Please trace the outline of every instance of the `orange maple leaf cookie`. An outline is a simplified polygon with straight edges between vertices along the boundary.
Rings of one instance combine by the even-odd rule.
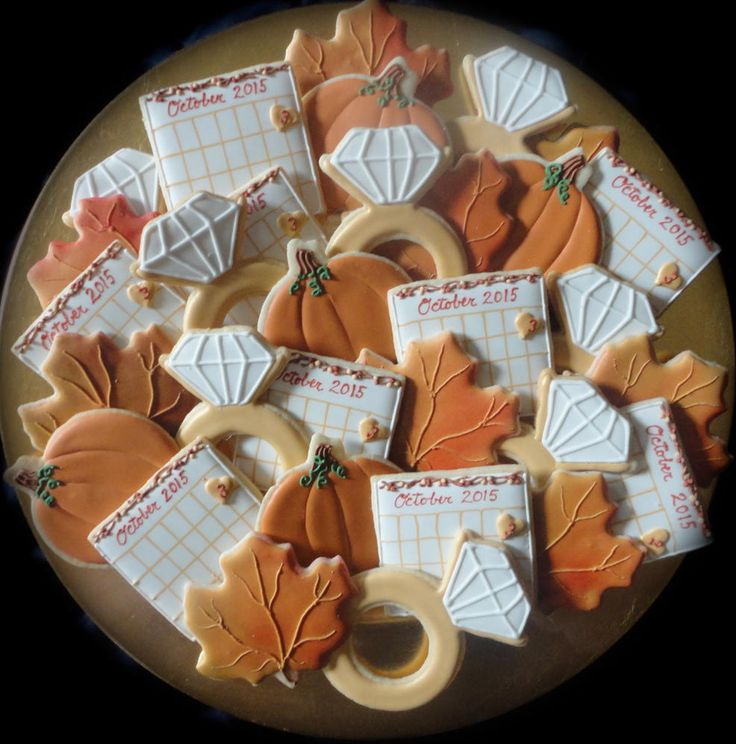
[[[74,226],[78,233],[78,240],[71,242],[53,241],[50,245],[46,256],[32,266],[27,275],[30,284],[43,308],[79,275],[114,241],[118,241],[137,254],[139,249],[142,230],[149,221],[159,215],[155,211],[138,217],[130,208],[127,199],[121,195],[116,196],[81,199],[78,208],[73,217]]]
[[[723,395],[728,371],[719,365],[705,361],[690,351],[682,352],[663,365],[658,362],[651,340],[644,334],[604,346],[587,373],[614,405],[621,406],[657,397],[664,397],[669,403],[695,477],[699,485],[708,485],[719,471],[724,469],[730,461],[724,442],[710,433],[709,428],[711,422],[726,409]]]
[[[54,340],[51,350],[42,367],[43,374],[54,388],[54,394],[50,397],[20,406],[19,413],[25,430],[36,449],[43,450],[54,431],[77,413],[88,410],[110,408],[132,410],[156,422],[173,436],[186,415],[198,401],[158,364],[160,355],[171,351],[172,344],[168,337],[155,325],[146,330],[134,333],[126,347],[121,349],[103,333],[87,336],[76,334],[60,334]]]
[[[325,40],[301,30],[296,30],[284,56],[292,66],[303,97],[316,86],[338,76],[353,74],[375,75],[383,70],[390,61],[399,56],[403,57],[419,79],[416,93],[418,98],[430,105],[451,95],[453,90],[449,67],[449,57],[446,49],[436,50],[425,44],[413,51],[406,43],[406,21],[395,18],[380,0],[365,0],[365,2],[338,14],[335,37]]]
[[[600,473],[580,475],[556,471],[544,491],[539,495],[535,517],[539,555],[539,582],[542,599],[551,607],[571,607],[582,610],[592,610],[599,606],[603,592],[608,588],[629,586],[633,575],[645,556],[645,550],[641,549],[629,538],[612,536],[606,528],[617,507],[606,498],[605,480]]]
[[[400,416],[391,451],[392,460],[403,468],[423,470],[464,468],[496,463],[494,448],[501,441],[518,433],[519,397],[501,387],[478,388],[475,384],[476,361],[467,356],[451,332],[444,332],[429,339],[411,342],[405,349],[402,364],[395,365],[368,352],[361,353],[360,362],[398,372],[406,377],[406,386]]]
[[[348,629],[341,616],[342,604],[356,592],[341,558],[318,559],[305,569],[299,565],[290,546],[276,544],[258,533],[250,533],[237,546],[221,556],[220,563],[225,581],[214,588],[189,586],[184,597],[185,621],[203,648],[196,667],[201,674],[217,679],[243,678],[256,685],[267,675],[283,673],[290,681],[295,681],[299,671],[323,667],[330,652],[341,643]]]

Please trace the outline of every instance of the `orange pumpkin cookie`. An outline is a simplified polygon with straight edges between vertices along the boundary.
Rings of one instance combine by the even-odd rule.
[[[75,242],[53,241],[50,245],[46,256],[32,266],[27,275],[30,284],[43,308],[79,275],[114,241],[118,241],[137,254],[139,249],[142,230],[147,223],[159,215],[155,211],[139,217],[131,210],[125,196],[82,198],[72,219],[79,236]]]
[[[520,158],[504,161],[501,166],[511,177],[511,182],[502,199],[502,205],[515,219],[508,239],[500,252],[496,254],[498,263],[491,270],[517,270],[537,267],[547,271],[563,272],[587,263],[594,263],[598,260],[602,243],[602,231],[595,208],[581,189],[589,173],[581,151],[573,151],[565,161],[547,164],[535,158]]]
[[[440,150],[449,144],[449,138],[442,122],[432,109],[414,97],[418,78],[407,66],[403,57],[391,61],[379,76],[341,76],[313,89],[304,99],[304,113],[308,126],[313,152],[318,160],[323,153],[333,153],[349,130],[357,127],[372,128],[386,128],[412,124],[418,126]],[[321,173],[321,185],[327,208],[333,211],[357,208],[360,204],[326,174]]]
[[[408,281],[407,273],[388,260],[367,254],[342,254],[326,262],[315,244],[294,240],[289,243],[289,270],[285,278],[276,284],[264,303],[257,328],[270,343],[291,348],[353,361],[364,347],[386,357],[394,358],[392,335],[386,296],[388,289]]]
[[[300,563],[307,564],[319,556],[330,557],[338,555],[345,561],[351,574],[379,566],[378,553],[371,506],[371,476],[399,472],[398,468],[385,460],[363,457],[346,459],[339,444],[317,435],[312,438],[309,458],[304,465],[288,473],[266,494],[259,513],[258,530],[277,541],[291,544]]]
[[[356,592],[342,560],[320,558],[305,569],[299,565],[290,546],[276,544],[263,535],[251,533],[234,548],[222,555],[220,561],[224,582],[214,588],[189,586],[184,597],[185,621],[203,648],[196,667],[201,674],[217,679],[245,679],[255,685],[268,675],[276,674],[289,683],[295,682],[300,671],[323,667],[330,652],[341,643],[348,630],[342,616],[343,604]]]
[[[406,377],[406,386],[400,416],[391,451],[392,460],[405,469],[430,470],[446,470],[494,464],[496,460],[494,449],[502,440],[518,434],[519,396],[500,387],[478,388],[474,383],[477,362],[467,357],[452,333],[444,332],[425,340],[411,342],[405,349],[402,364],[395,365],[368,352],[361,354],[360,362],[398,372]]]
[[[160,426],[139,414],[116,409],[91,410],[76,415],[53,432],[41,458],[21,458],[9,474],[10,481],[34,495],[32,509],[35,526],[52,549],[68,561],[86,564],[105,564],[104,560],[88,540],[88,534],[180,450],[178,445]]]
[[[582,610],[592,610],[599,606],[602,593],[608,588],[629,586],[633,575],[647,552],[626,537],[615,537],[608,532],[607,526],[617,507],[607,499],[605,481],[601,473],[576,475],[559,471],[554,473],[544,492],[538,496],[538,508],[534,511],[540,562],[540,590],[543,600],[551,607],[567,606]]]

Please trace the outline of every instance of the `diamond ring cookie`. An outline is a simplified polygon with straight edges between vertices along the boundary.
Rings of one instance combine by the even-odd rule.
[[[651,401],[644,401],[627,405],[612,401],[631,421],[632,431],[629,449],[629,460],[635,460],[642,465],[649,452],[657,460],[647,461],[649,475],[645,476],[646,469],[638,469],[634,472],[610,473],[604,476],[607,488],[606,496],[611,502],[618,501],[619,507],[616,513],[606,524],[604,531],[615,536],[625,535],[627,539],[636,544],[641,543],[636,549],[638,554],[640,547],[646,546],[647,552],[646,562],[650,562],[655,559],[660,560],[678,552],[682,549],[689,549],[705,542],[707,538],[703,529],[704,523],[702,512],[698,507],[696,498],[691,490],[692,484],[688,469],[685,465],[685,456],[689,452],[681,452],[689,448],[686,443],[678,442],[679,434],[673,432],[662,403],[651,405]],[[447,591],[441,597],[445,612],[456,621],[456,625],[466,631],[469,627],[477,631],[481,623],[484,629],[481,635],[490,638],[496,639],[500,637],[519,638],[523,635],[527,635],[534,644],[540,641],[546,642],[550,639],[545,630],[544,623],[540,623],[538,614],[526,628],[523,627],[527,616],[525,600],[513,581],[513,577],[518,568],[514,559],[514,553],[508,549],[507,545],[512,541],[524,536],[528,538],[534,533],[539,534],[535,524],[529,519],[510,510],[501,508],[491,519],[487,526],[482,523],[484,537],[480,540],[476,538],[466,540],[463,552],[465,557],[452,570],[455,579],[447,578]],[[451,705],[455,695],[462,689],[459,685],[467,684],[469,675],[473,675],[474,671],[483,668],[488,678],[486,662],[490,656],[490,652],[486,651],[485,642],[479,644],[474,641],[474,652],[471,659],[466,660],[460,668],[458,676],[452,682],[447,695],[441,694],[433,700],[432,704],[424,707],[421,716],[425,721],[424,726],[432,726],[431,719],[457,720],[453,717],[453,711]],[[645,571],[649,569],[646,564],[637,568],[633,585],[630,589],[612,589],[604,594],[601,608],[584,620],[579,620],[579,627],[584,628],[598,626],[599,618],[615,615],[617,608],[629,604],[636,592],[643,592],[642,588],[646,583],[646,578],[642,580],[640,571]],[[351,424],[350,429],[351,433],[355,428],[356,441],[361,441],[365,438],[366,442],[378,444],[383,446],[390,440],[380,438],[391,434],[391,425],[386,423],[386,413],[390,408],[383,408],[381,415],[375,415],[379,412],[368,411],[372,415],[364,415],[356,422],[357,426]],[[551,569],[558,575],[564,573],[573,573],[572,569],[582,572],[595,567],[601,566],[601,572],[618,573],[619,567],[627,564],[618,562],[623,556],[615,555],[606,562],[607,554],[600,556],[590,555],[591,560],[579,564],[559,563]],[[694,345],[703,356],[719,359],[718,354],[713,354],[703,347],[699,346],[700,340],[690,341],[678,338],[676,334],[672,336],[672,330],[667,317],[662,318],[660,323],[664,328],[663,345],[657,342],[659,354],[664,350],[664,356],[659,356],[662,360],[666,359],[671,349],[676,351]],[[211,478],[206,478],[202,490],[202,499],[208,499],[215,505],[219,504],[221,499],[227,499],[234,482],[238,479],[224,472],[218,473]],[[533,339],[540,329],[539,317],[533,312],[522,310],[515,315],[509,328],[509,332],[514,334],[522,343],[527,343],[526,339]],[[668,495],[666,485],[662,488],[662,482],[657,481],[656,472],[659,472],[664,480],[664,473],[673,472],[672,477],[676,478],[683,495],[682,504],[678,498],[677,503],[673,502],[671,509],[666,502],[662,503],[662,508],[653,515],[649,512],[649,507],[654,499],[665,499]],[[222,611],[219,601],[215,598],[215,605],[218,611],[213,613],[207,603],[211,600],[209,595],[203,595],[203,600],[195,604],[194,611],[201,616],[199,620],[201,624],[213,625],[224,624],[230,626],[229,615]],[[273,127],[286,132],[293,131],[296,124],[295,107],[282,105],[282,109],[268,110],[268,120]],[[269,646],[266,650],[274,659],[267,664],[267,671],[276,670],[276,679],[282,681],[293,682],[292,676],[293,666],[289,666],[289,655],[281,655],[274,646]],[[289,705],[279,705],[281,715],[286,716],[282,720],[289,724],[288,720],[290,713],[289,708],[292,704],[298,709],[301,705],[301,701],[309,698],[310,692],[308,679],[310,675],[305,673],[296,690],[289,692]],[[275,223],[276,227],[283,231],[285,229],[293,233],[305,228],[304,211],[297,206],[286,208],[280,226],[277,218]],[[316,354],[310,350],[301,354],[319,358],[320,363],[331,364],[340,369],[340,374],[335,373],[335,381],[340,383],[340,378],[355,372],[362,372],[363,368],[355,364],[352,357],[340,360],[333,357],[329,357],[332,361],[325,361],[324,355]],[[226,701],[231,689],[233,694],[248,695],[248,686],[237,682],[221,682],[216,685],[218,689],[217,696],[222,700],[221,704],[225,706],[229,705]],[[39,496],[39,503],[43,503],[40,496],[53,497],[53,492],[60,487],[52,488],[50,484],[61,479],[58,472],[43,473],[39,478],[39,483],[42,487]],[[514,656],[520,652],[508,647],[508,662],[504,663],[500,679],[507,679],[507,674],[512,672],[524,657]],[[279,697],[278,685],[273,681],[265,680],[263,690],[259,691],[259,695],[266,701],[275,702]],[[494,577],[490,584],[494,587],[493,595],[480,593],[471,597],[464,594],[464,585],[475,588],[483,585],[484,580]],[[658,427],[658,434],[649,438],[638,438],[635,417],[640,415],[646,427]],[[635,157],[624,142],[623,155],[628,163],[632,163],[647,173],[655,173],[652,169],[647,167],[645,162]],[[314,398],[307,401],[304,416],[309,416],[311,421],[319,425],[316,412],[319,408],[319,404],[323,402]],[[161,631],[161,639],[179,639],[178,643],[184,643],[191,655],[192,646],[171,626],[168,630],[171,635],[167,634],[165,630]],[[551,195],[554,199],[548,199],[554,208],[552,211],[565,215],[564,207],[559,199],[560,189],[555,189]],[[380,712],[374,710],[371,716],[361,720],[361,727],[365,726],[365,730],[369,730],[371,725],[375,725],[381,718]],[[159,288],[147,286],[144,282],[149,280],[136,280],[136,284],[140,285],[136,291],[145,301],[144,290],[150,293],[154,288],[153,297],[158,293]],[[219,68],[223,70],[246,66],[257,66],[259,61],[256,59],[244,60],[242,62],[227,64]],[[236,571],[247,578],[249,586],[254,596],[258,596],[257,589],[257,574],[242,574],[240,567]],[[685,308],[684,302],[689,306],[690,300],[683,299],[693,292],[697,293],[697,288],[679,297],[672,307],[677,312],[680,307]],[[328,634],[332,637],[340,634],[332,632],[336,625],[327,625],[310,635],[320,636]],[[324,680],[322,680],[323,688],[327,695],[334,695],[335,705],[350,705],[339,696],[328,687],[324,687]],[[669,284],[676,282],[678,273],[669,266],[663,272],[663,278],[669,278]],[[480,623],[468,615],[476,614],[476,602],[481,603],[485,619]],[[530,604],[532,614],[537,613],[539,597],[528,595],[527,599]],[[577,98],[572,84],[565,73],[565,83],[570,93],[570,100],[577,103]],[[215,658],[214,662],[204,660],[200,667],[203,671],[214,666],[222,666],[221,662]],[[198,76],[198,74],[188,73],[184,75],[172,75],[170,81],[190,79]],[[508,421],[507,441],[511,441],[515,432],[516,423]],[[469,477],[467,471],[472,466],[466,462],[457,471],[461,474],[453,477]],[[157,614],[153,614],[156,620],[152,627],[161,628],[166,628],[165,620]],[[101,153],[100,157],[86,159],[90,163],[100,162],[111,152],[115,152],[113,147],[105,153]],[[471,49],[476,55],[480,55],[493,49],[491,45],[487,44],[480,48]],[[360,665],[365,658],[364,650],[358,644],[355,657]],[[555,657],[550,652],[550,659],[534,659],[535,666],[544,666]],[[289,622],[283,612],[279,611],[277,621],[287,623],[279,627],[289,628]],[[300,573],[289,560],[278,558],[278,564],[282,562],[284,566],[290,565],[296,575]],[[471,454],[470,459],[485,456],[493,462],[492,456],[487,450],[478,454]],[[357,31],[356,35],[357,39],[375,38],[369,33],[366,37],[364,28]],[[421,479],[422,473],[412,473],[409,478],[405,473],[405,482]],[[177,548],[171,555],[171,561],[175,555],[177,561],[186,554]],[[668,465],[672,471],[656,471],[660,461]],[[678,398],[679,393],[691,388],[684,384],[670,397]],[[134,605],[139,599],[138,595],[130,589],[130,602]],[[261,555],[259,547],[248,554],[246,548],[242,554],[246,556]],[[274,578],[274,574],[268,572],[258,574],[266,581]],[[421,380],[421,365],[417,364],[416,369],[415,380]],[[446,450],[456,449],[446,442],[439,442],[440,446]],[[268,58],[277,59],[283,53],[283,47]],[[281,554],[279,550],[270,548],[265,552],[277,556]],[[257,659],[255,667],[259,667],[267,660],[262,656]],[[345,384],[361,386],[362,382],[358,378],[354,383],[344,380]],[[557,135],[555,131],[546,134],[551,143]],[[359,711],[358,715],[368,715],[364,709],[354,707],[350,709]],[[640,499],[640,488],[646,488],[646,499]],[[601,504],[597,501],[593,503],[594,511],[603,509]],[[564,625],[565,621],[554,616],[552,622]],[[696,426],[707,428],[710,422],[704,424],[699,418]],[[407,535],[401,545],[409,546],[411,539]],[[112,570],[108,571],[98,571],[95,573],[103,577],[108,573],[112,574]],[[267,603],[271,598],[272,587],[264,596]],[[466,361],[460,365],[460,369],[473,361],[466,357]],[[157,613],[152,607],[144,606],[146,612]],[[248,302],[249,306],[256,307],[260,300],[254,299],[253,303]],[[420,420],[416,431],[416,435],[422,435]],[[420,440],[425,439],[431,445],[433,439],[422,436],[418,436]],[[225,664],[230,664],[235,657],[231,656],[225,659]],[[543,563],[544,557],[538,556],[533,562]],[[468,456],[463,446],[460,452],[460,456]],[[357,74],[371,75],[373,71],[362,71]],[[323,585],[319,583],[317,589],[317,596],[321,592]],[[439,434],[440,440],[448,433],[453,435],[453,431]],[[549,542],[554,542],[556,534],[550,534]],[[457,231],[456,223],[448,221],[452,228]],[[578,476],[573,473],[570,477],[586,478],[586,474]],[[296,635],[294,639],[296,644],[300,642],[301,636]],[[679,196],[678,202],[685,204],[687,200]],[[668,458],[677,463],[677,467],[668,463]],[[566,500],[562,511],[569,512]],[[459,427],[454,433],[460,434],[465,430]],[[642,411],[638,412],[635,408],[638,404],[642,406]],[[373,23],[378,17],[369,13]],[[353,630],[349,630],[350,635],[348,637],[352,643]],[[482,237],[486,233],[480,232],[473,237]],[[501,622],[500,617],[508,618],[509,624],[505,626],[506,618]],[[497,597],[497,605],[492,605],[493,597]],[[436,213],[442,215],[441,210],[432,207]],[[559,445],[558,441],[553,437],[553,446]],[[187,669],[190,674],[194,664],[190,664]],[[322,674],[317,671],[316,675],[318,679],[322,679]],[[341,658],[341,652],[337,651],[335,658]],[[436,380],[441,384],[445,381],[443,377]],[[554,642],[547,646],[552,649],[556,647]],[[634,407],[630,413],[626,410],[630,405]],[[670,484],[673,480],[669,478],[663,484]],[[412,34],[419,28],[412,25]],[[699,275],[696,286],[699,287],[701,278]],[[456,160],[462,153],[454,153]],[[571,660],[576,656],[574,650],[571,654]],[[328,224],[325,229],[329,233],[331,228]],[[426,386],[429,391],[433,389],[431,384]],[[489,607],[495,607],[494,612],[489,612]],[[587,118],[587,121],[596,121],[596,118]],[[326,413],[324,417],[323,425],[327,423]],[[437,686],[441,688],[440,680],[438,676]],[[298,657],[297,665],[302,661],[302,657]],[[447,561],[448,571],[452,560]],[[377,668],[379,672],[383,671],[380,664]],[[538,145],[535,139],[533,145],[535,149]],[[688,405],[690,401],[684,400],[684,406]],[[154,407],[151,412],[156,413],[158,408]],[[306,643],[298,648],[306,647],[310,644]],[[240,240],[243,234],[247,235],[247,231],[238,236]],[[331,598],[333,594],[329,593],[324,595]],[[468,411],[467,405],[461,413]],[[223,545],[220,549],[227,550],[228,548]],[[329,726],[330,722],[324,722],[324,726]],[[316,493],[312,496],[317,498],[320,494]],[[502,613],[497,613],[499,608],[503,609]],[[585,512],[582,516],[587,517],[589,513]],[[283,650],[288,651],[289,643]],[[463,240],[459,230],[457,235]],[[187,511],[195,507],[187,506]],[[437,608],[437,603],[433,601],[433,606]],[[469,236],[466,234],[463,239],[467,240]],[[553,362],[557,364],[556,354]],[[369,666],[373,666],[374,662],[370,661]],[[202,684],[207,685],[207,681],[203,680]],[[334,13],[330,19],[334,22]],[[437,47],[437,41],[433,41],[435,47]],[[601,638],[599,642],[603,643],[605,639]],[[172,640],[172,644],[176,644],[177,640]],[[315,47],[308,47],[312,52]],[[559,153],[552,156],[559,158]],[[477,707],[474,702],[470,707]],[[371,60],[372,56],[368,55],[367,59]],[[456,110],[455,115],[462,113]],[[504,399],[499,397],[499,401],[503,402]],[[683,402],[682,398],[675,403]],[[472,599],[470,605],[465,604]],[[348,617],[347,613],[343,613],[344,617]],[[176,654],[182,658],[184,654]],[[627,563],[634,559],[628,558]],[[498,582],[494,581],[497,574]],[[381,688],[388,685],[380,684]],[[125,586],[120,590],[125,592]],[[418,608],[419,614],[424,614]],[[314,655],[322,657],[321,653]],[[324,658],[319,658],[320,664]],[[95,380],[104,378],[94,377]],[[478,422],[470,421],[474,425]],[[457,277],[448,277],[449,280]],[[246,402],[245,406],[252,405]],[[498,618],[493,621],[489,618]],[[379,375],[380,371],[373,373]],[[692,522],[696,527],[690,526]],[[565,545],[570,544],[564,540]],[[461,219],[457,224],[462,224]],[[648,482],[645,477],[650,477]],[[369,3],[367,7],[374,5]],[[282,215],[276,215],[278,219]],[[550,325],[550,331],[554,329]],[[201,498],[197,493],[197,499]],[[104,394],[101,399],[105,400]],[[208,502],[204,500],[203,505]],[[203,613],[202,609],[208,611]],[[257,298],[257,294],[252,297]],[[623,532],[618,532],[619,528]],[[195,580],[195,585],[199,582]],[[391,633],[391,638],[395,634]],[[447,679],[451,679],[451,674]],[[480,488],[475,490],[484,490]],[[78,569],[82,571],[87,569]],[[380,70],[376,71],[380,74]],[[78,176],[78,172],[74,176]],[[588,370],[580,370],[584,372]],[[672,418],[674,422],[674,414]],[[687,512],[683,511],[683,507]],[[606,550],[610,551],[610,547]]]

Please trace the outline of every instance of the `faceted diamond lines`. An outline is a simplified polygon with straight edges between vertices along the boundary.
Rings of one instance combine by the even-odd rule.
[[[354,128],[349,131],[343,138],[331,157],[332,165],[375,204],[398,204],[411,202],[435,172],[442,159],[442,153],[417,125],[406,125],[398,127],[375,129]]]
[[[271,348],[249,329],[232,327],[227,329],[206,331],[192,331],[181,337],[164,363],[167,370],[196,395],[213,406],[246,405],[256,396],[277,360]]]

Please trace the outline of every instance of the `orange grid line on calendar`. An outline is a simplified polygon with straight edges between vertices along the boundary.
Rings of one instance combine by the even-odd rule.
[[[275,202],[268,201],[266,208],[248,213],[245,227],[237,241],[236,252],[239,257],[248,259],[259,258],[273,259],[286,263],[286,248],[289,238],[277,223],[279,218],[283,213],[300,212],[305,213],[307,220],[299,234],[299,238],[305,240],[318,240],[324,248],[325,239],[322,232],[294,191],[285,174],[279,171],[272,182],[265,183],[262,188],[257,190],[246,200],[241,192],[247,190],[247,186],[231,194],[230,198],[239,201],[256,200],[259,193],[264,192],[282,197]],[[256,326],[262,305],[267,293],[244,297],[228,313],[226,324]],[[279,188],[268,188],[272,183]]]
[[[513,508],[501,505],[467,510],[444,510],[432,513],[416,514],[375,514],[376,529],[381,565],[399,566],[406,569],[421,570],[442,578],[452,555],[458,533],[464,529],[471,530],[484,538],[498,540],[497,519],[504,512],[528,522],[528,516],[523,508]],[[517,544],[512,546],[508,540],[506,545],[521,564],[520,571],[524,577],[533,576],[532,559],[532,545],[529,529],[513,540]]]
[[[286,75],[290,81],[289,91],[253,100],[217,104],[215,108],[174,121],[155,125],[148,117],[147,128],[160,171],[162,191],[170,208],[198,191],[204,190],[223,195],[231,193],[268,167],[282,166],[290,176],[294,186],[311,213],[321,211],[321,199],[317,184],[317,175],[304,125],[300,122],[283,131],[276,130],[270,119],[271,106],[299,109],[292,74],[287,70],[275,74],[271,79],[276,84],[279,77]],[[158,105],[145,102],[145,107]]]
[[[242,514],[227,505],[220,504],[205,491],[205,481],[209,476],[222,477],[224,469],[222,463],[204,450],[197,455],[197,459],[207,455],[211,463],[188,488],[185,497],[175,500],[173,504],[151,529],[114,556],[111,563],[129,582],[188,637],[194,639],[183,620],[183,598],[186,584],[211,585],[221,580],[219,556],[234,546],[250,532],[254,530],[260,504],[255,500]]]
[[[506,387],[520,395],[520,410],[522,415],[532,414],[536,408],[536,392],[538,376],[551,362],[546,330],[526,340],[521,339],[515,324],[519,309],[488,309],[481,313],[467,313],[401,322],[394,318],[395,330],[401,338],[406,339],[403,348],[411,338],[428,338],[442,331],[450,331],[463,338],[467,353],[479,361],[475,381],[480,388],[496,384]],[[537,317],[546,318],[546,308],[541,304],[525,306],[524,310]],[[533,346],[538,350],[530,351]]]
[[[69,293],[66,302],[76,304],[75,295],[87,301],[87,310],[69,330],[86,336],[102,331],[120,345],[124,345],[134,332],[145,330],[150,324],[156,324],[171,336],[172,342],[177,339],[183,328],[184,304],[180,296],[164,286],[159,286],[149,307],[137,303],[128,296],[128,290],[136,285],[138,280],[130,271],[130,266],[134,259],[133,255],[125,249],[107,257],[80,287],[77,292]],[[90,294],[84,290],[94,286],[96,279],[106,270],[112,274],[115,283],[99,294],[99,299],[89,305]],[[27,352],[23,351],[19,354],[23,360],[35,369],[40,368],[39,347],[34,343]],[[68,290],[64,290],[58,297],[65,296]],[[43,359],[49,351],[42,351]],[[52,317],[45,325],[54,322]]]
[[[294,391],[286,392],[270,388],[261,399],[289,413],[298,421],[303,423],[310,437],[316,432],[343,442],[347,455],[387,456],[390,439],[363,443],[358,436],[360,421],[366,418],[375,418],[379,425],[391,430],[392,420],[368,408],[336,402],[325,402]],[[275,449],[265,440],[255,437],[235,436],[234,464],[262,490],[266,490],[277,481],[284,472]]]
[[[679,251],[654,235],[651,229],[652,221],[647,222],[644,213],[641,217],[621,207],[597,184],[595,175],[585,187],[586,193],[593,199],[604,229],[604,242],[601,260],[602,265],[623,279],[630,282],[645,293],[659,312],[675,295],[672,291],[658,286],[656,282],[658,273],[662,266],[672,262],[676,263],[683,278],[689,280],[703,268],[703,249],[693,250],[685,246]],[[715,255],[715,251],[711,256],[706,256],[705,264]],[[698,260],[694,263],[688,260],[689,255]],[[602,182],[606,183],[607,179],[602,173]]]

